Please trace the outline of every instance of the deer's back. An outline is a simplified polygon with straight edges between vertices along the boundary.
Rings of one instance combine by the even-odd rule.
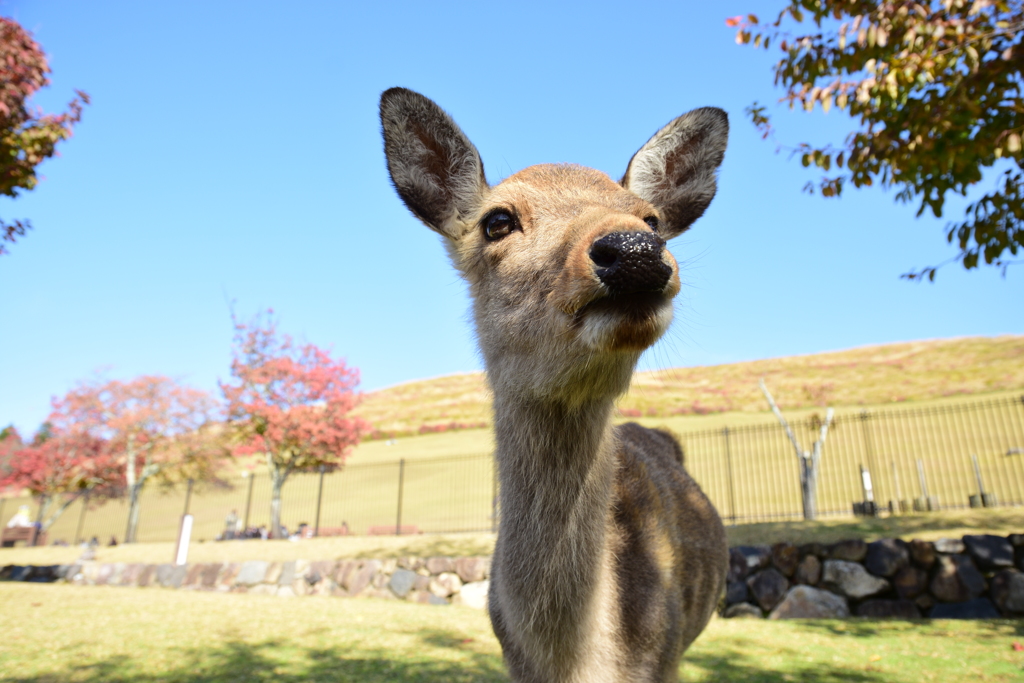
[[[622,617],[621,634],[634,671],[646,670],[656,674],[651,680],[674,680],[679,657],[706,625],[721,596],[728,565],[728,553],[724,527],[714,507],[683,467],[683,451],[671,434],[629,423],[616,427],[615,434],[619,444],[614,519],[617,539],[614,568]]]

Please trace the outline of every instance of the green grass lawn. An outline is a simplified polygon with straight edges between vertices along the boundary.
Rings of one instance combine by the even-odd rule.
[[[770,544],[787,541],[799,544],[813,542],[827,543],[853,538],[871,541],[883,538],[895,538],[932,540],[945,537],[958,538],[965,534],[993,534],[1005,536],[1014,533],[1024,533],[1024,508],[994,508],[905,515],[883,518],[761,523],[726,527],[730,545]],[[309,539],[296,542],[282,541],[240,541],[192,543],[189,554],[189,562],[237,562],[251,560],[284,561],[299,559],[313,560],[351,558],[373,558],[489,555],[493,550],[495,535],[490,533],[465,533],[461,534],[425,534],[413,536],[361,536]],[[97,548],[97,560],[102,562],[161,563],[172,561],[174,543],[143,543]],[[40,565],[73,563],[82,553],[77,547],[20,547],[0,549],[0,566],[8,564],[29,564]]]
[[[467,608],[425,606],[395,601],[322,598],[286,599],[262,596],[37,584],[0,584],[0,602],[3,606],[3,636],[0,640],[0,681],[27,683],[189,682],[195,683],[239,681],[470,682],[508,681],[485,613]],[[715,619],[690,650],[680,670],[683,682],[918,683],[922,681],[1019,681],[1024,675],[1024,652],[1013,651],[1013,643],[1024,640],[1024,624],[1018,621],[937,622],[827,621],[781,622]]]

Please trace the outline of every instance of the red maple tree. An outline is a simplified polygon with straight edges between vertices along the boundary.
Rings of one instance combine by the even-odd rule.
[[[296,345],[289,336],[278,333],[272,310],[267,310],[248,324],[235,322],[234,352],[231,372],[234,382],[220,384],[226,400],[229,420],[235,427],[236,455],[263,455],[272,478],[271,530],[275,538],[281,538],[281,489],[291,473],[326,466],[335,467],[343,464],[351,449],[371,427],[366,421],[348,414],[358,403],[360,396],[355,390],[359,381],[359,371],[312,344]]]
[[[139,516],[139,497],[146,482],[153,478],[168,487],[187,479],[215,480],[217,470],[228,450],[220,445],[222,431],[213,421],[216,406],[208,394],[161,376],[141,376],[129,381],[114,380],[104,383],[83,383],[55,402],[52,421],[60,427],[62,418],[69,422],[68,432],[83,433],[105,440],[112,459],[118,463],[121,483],[129,498],[129,518],[124,542],[133,542],[136,538]]]
[[[24,442],[20,434],[14,425],[9,425],[0,431],[0,482],[4,481],[12,468],[10,462],[15,453],[25,446]],[[2,492],[7,485],[0,485],[0,492]]]
[[[0,17],[0,195],[16,197],[20,190],[32,190],[37,183],[36,166],[56,154],[56,145],[71,136],[73,125],[80,120],[83,106],[89,103],[88,94],[78,90],[66,112],[58,115],[41,113],[30,109],[27,102],[40,89],[50,84],[47,75],[50,71],[45,54],[29,33],[11,18]],[[0,256],[7,251],[3,242],[13,242],[31,227],[27,221],[16,220],[7,223],[0,219]]]
[[[101,500],[117,494],[119,490],[116,484],[120,476],[120,470],[103,440],[88,434],[62,431],[46,422],[31,443],[14,450],[6,460],[5,472],[0,480],[0,488],[9,486],[21,490],[28,490],[31,495],[39,497],[40,508],[38,514],[44,531],[50,528],[70,505],[87,493],[92,500]]]

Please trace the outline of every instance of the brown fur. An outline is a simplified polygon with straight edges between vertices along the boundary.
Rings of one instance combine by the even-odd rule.
[[[611,291],[600,278],[591,257],[591,245],[611,233],[651,231],[646,221],[657,217],[662,238],[681,233],[706,207],[715,190],[715,171],[724,153],[727,122],[720,110],[700,109],[676,119],[654,136],[633,158],[621,185],[597,171],[570,165],[541,165],[523,170],[493,188],[486,184],[478,154],[452,120],[430,100],[410,91],[393,88],[382,95],[381,111],[388,165],[398,193],[421,220],[444,236],[453,263],[469,283],[480,345],[494,397],[497,458],[501,491],[501,523],[492,568],[489,612],[512,678],[522,683],[584,683],[676,680],[680,656],[706,624],[722,590],[727,562],[724,530],[715,510],[683,468],[681,448],[669,434],[629,424],[613,428],[610,421],[614,400],[626,390],[639,355],[666,331],[679,285],[678,266],[666,248],[659,258],[672,272],[661,291]],[[500,239],[487,239],[482,226],[496,210],[514,216],[516,229]]]

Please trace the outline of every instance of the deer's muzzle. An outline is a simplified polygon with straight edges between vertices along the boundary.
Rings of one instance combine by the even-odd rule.
[[[646,231],[626,231],[607,234],[594,242],[589,251],[589,256],[595,267],[595,274],[613,295],[663,291],[671,278],[673,270],[663,259],[665,241],[655,233]]]

